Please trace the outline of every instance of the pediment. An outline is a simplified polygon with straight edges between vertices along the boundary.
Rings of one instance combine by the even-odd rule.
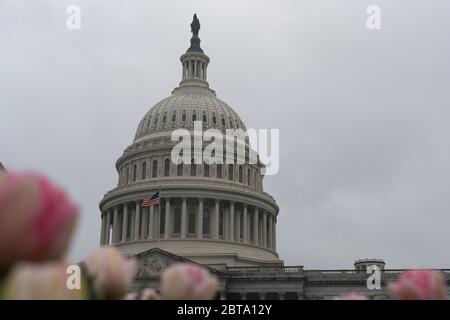
[[[198,264],[193,261],[176,255],[158,248],[154,248],[143,252],[135,256],[136,260],[137,258],[138,270],[137,277],[140,278],[159,277],[162,270],[173,264],[178,263],[189,263]],[[214,273],[217,273],[217,270],[204,266]]]

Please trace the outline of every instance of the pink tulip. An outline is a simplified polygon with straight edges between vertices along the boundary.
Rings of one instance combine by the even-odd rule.
[[[214,298],[217,286],[217,281],[216,277],[212,276],[207,269],[199,265],[191,264],[176,264],[165,269],[161,276],[161,295],[163,299],[172,300],[208,300]]]
[[[349,294],[344,294],[335,298],[335,300],[368,300],[368,298],[364,295],[359,294],[355,293],[347,293]]]
[[[0,177],[0,270],[9,268],[14,263],[21,260],[38,261],[58,259],[66,252],[78,215],[78,210],[64,192],[40,175],[30,174],[2,173]]]
[[[160,298],[159,294],[153,289],[151,289],[147,288],[142,291],[140,295],[140,300],[159,300]]]
[[[93,252],[85,261],[86,267],[88,271],[94,280],[94,286],[97,292],[105,299],[123,299],[130,288],[137,271],[136,261],[122,256],[116,248],[110,247],[102,247]]]
[[[68,265],[64,263],[50,263],[42,263],[38,264],[20,263],[12,267],[1,288],[0,293],[0,299],[11,300],[72,300],[87,299],[87,285],[83,280],[80,276],[80,288],[66,286],[69,275],[67,272]]]
[[[391,292],[394,298],[400,300],[442,300],[446,298],[445,280],[441,272],[437,270],[412,270],[403,272],[398,280],[390,285]]]

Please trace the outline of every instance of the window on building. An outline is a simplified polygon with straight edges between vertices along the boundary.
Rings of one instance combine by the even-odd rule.
[[[152,166],[152,178],[156,178],[157,177],[158,165],[158,161],[156,160],[154,160]]]
[[[190,206],[188,209],[188,234],[193,235],[195,234],[196,230],[196,209],[194,206]]]
[[[173,113],[172,118],[172,122],[173,124],[176,120],[176,113]]]
[[[192,115],[192,120],[193,122],[197,121],[197,117],[195,113],[193,114]]]
[[[191,176],[195,176],[197,175],[196,172],[197,174],[196,170],[197,172],[196,167],[197,167],[195,163],[194,164],[194,159],[191,160],[190,170],[190,174]]]
[[[216,168],[217,172],[216,171],[216,176],[218,179],[222,179],[223,173],[222,175],[223,169],[223,168],[222,164],[217,164]]]
[[[217,119],[215,115],[213,115],[213,119],[212,120],[214,125],[216,125],[217,121]]]
[[[203,221],[203,234],[209,236],[210,234],[210,227],[211,221],[210,212],[209,208],[204,208]]]
[[[154,123],[154,125],[157,125],[158,121],[158,116],[155,116]]]
[[[161,208],[159,216],[159,231],[161,235],[163,235],[165,231],[165,207]]]
[[[130,180],[129,182],[130,176],[129,167],[127,167],[126,170],[126,184],[129,184]]]
[[[182,118],[182,122],[185,122],[186,120],[186,113],[183,113]]]
[[[177,165],[177,176],[183,176],[183,163],[181,163]]]
[[[147,164],[145,160],[142,164],[142,168],[141,177],[142,180],[145,180],[147,175]]]
[[[175,235],[179,235],[181,232],[181,221],[182,209],[180,206],[176,206],[174,212],[174,217],[173,232]]]
[[[210,165],[208,164],[204,164],[204,177],[209,177],[210,175]]]
[[[223,209],[220,209],[219,214],[219,237],[224,237],[224,214]]]
[[[226,123],[225,124],[225,120],[222,116],[221,123],[222,121],[222,126],[225,127]]]
[[[233,171],[234,169],[233,164],[229,164],[228,167],[228,177],[229,181],[233,181],[234,180]]]
[[[242,183],[243,183],[243,167],[241,166],[239,166],[239,182]]]
[[[133,182],[136,182],[137,178],[137,166],[138,165],[134,164],[133,169]]]
[[[207,122],[207,118],[206,114],[203,114],[203,118],[202,119],[203,123],[206,123]]]
[[[165,124],[167,120],[167,116],[165,113],[162,120],[163,124]]]
[[[164,176],[166,177],[170,176],[170,159],[166,159],[164,163]]]

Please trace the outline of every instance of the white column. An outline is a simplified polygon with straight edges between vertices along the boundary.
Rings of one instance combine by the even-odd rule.
[[[197,238],[200,239],[203,237],[203,199],[199,199],[199,204],[197,216]]]
[[[244,204],[243,213],[243,239],[244,243],[248,243],[249,236],[248,227],[248,219],[247,206],[248,205]]]
[[[113,229],[112,227],[113,232],[112,241],[113,243],[117,243],[118,241],[118,226],[119,228],[118,219],[118,206],[114,207],[113,225]]]
[[[124,243],[127,239],[128,223],[128,205],[126,204],[124,204],[123,215],[122,233],[122,240]]]
[[[111,218],[111,214],[109,210],[107,210],[106,213],[106,218],[107,216],[106,223],[106,231],[105,235],[106,237],[104,243],[105,245],[109,245],[110,243],[110,234]]]
[[[217,240],[218,238],[219,240],[219,224],[220,216],[219,201],[217,198],[215,201],[214,224],[214,236],[213,238]]]
[[[234,233],[235,228],[234,217],[234,202],[230,202],[230,214],[229,219],[230,217],[229,230],[229,239],[230,241],[234,241],[235,240]]]
[[[148,239],[153,239],[154,235],[153,236],[154,224],[154,220],[155,222],[154,215],[154,206],[151,206],[150,209],[148,225]]]
[[[146,227],[148,219],[149,209],[147,208],[143,208],[142,211],[142,215],[141,232],[141,239],[145,239],[146,237]]]
[[[182,205],[181,224],[181,238],[186,238],[187,222],[187,200],[188,199],[184,198],[182,200]]]
[[[276,217],[274,214],[273,221],[273,250],[277,251],[276,250]]]
[[[268,243],[268,247],[271,249],[273,249],[273,218],[271,213],[269,213],[268,225],[269,229]]]
[[[165,218],[164,225],[164,238],[167,239],[170,237],[170,198],[166,198]]]
[[[263,220],[262,237],[263,241],[262,245],[265,247],[267,247],[267,212],[265,211],[263,211]]]
[[[139,238],[139,233],[140,215],[140,206],[139,201],[136,201],[135,215],[134,226],[134,240],[138,240]]]
[[[105,231],[106,219],[104,213],[102,213],[101,216],[101,230],[100,241],[100,245],[103,245],[105,236]]]
[[[259,221],[258,208],[255,208],[254,213],[254,222],[253,226],[254,230],[253,229],[254,239],[254,244],[257,245],[258,245],[259,242],[258,237],[258,229]]]

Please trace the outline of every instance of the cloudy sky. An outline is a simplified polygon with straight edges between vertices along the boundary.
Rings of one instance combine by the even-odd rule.
[[[381,257],[387,261],[387,267],[450,267],[450,125],[450,41],[449,2],[445,0],[357,0],[247,1],[237,0],[170,1],[70,0],[0,0],[0,160],[11,170],[31,169],[45,172],[65,188],[82,207],[82,217],[71,251],[71,258],[80,259],[98,245],[100,225],[98,204],[105,193],[117,184],[115,162],[132,140],[139,121],[152,105],[169,94],[181,79],[180,55],[189,47],[191,14],[198,13],[203,28],[200,33],[203,48],[210,57],[209,81],[220,97],[233,107],[250,128],[280,128],[280,173],[265,179],[265,189],[276,198],[280,208],[278,227],[278,250],[287,265],[303,265],[307,268],[351,268],[354,258]],[[366,26],[368,5],[378,5],[381,9],[381,30],[371,32]],[[71,3],[81,7],[81,30],[66,29],[67,8]]]

